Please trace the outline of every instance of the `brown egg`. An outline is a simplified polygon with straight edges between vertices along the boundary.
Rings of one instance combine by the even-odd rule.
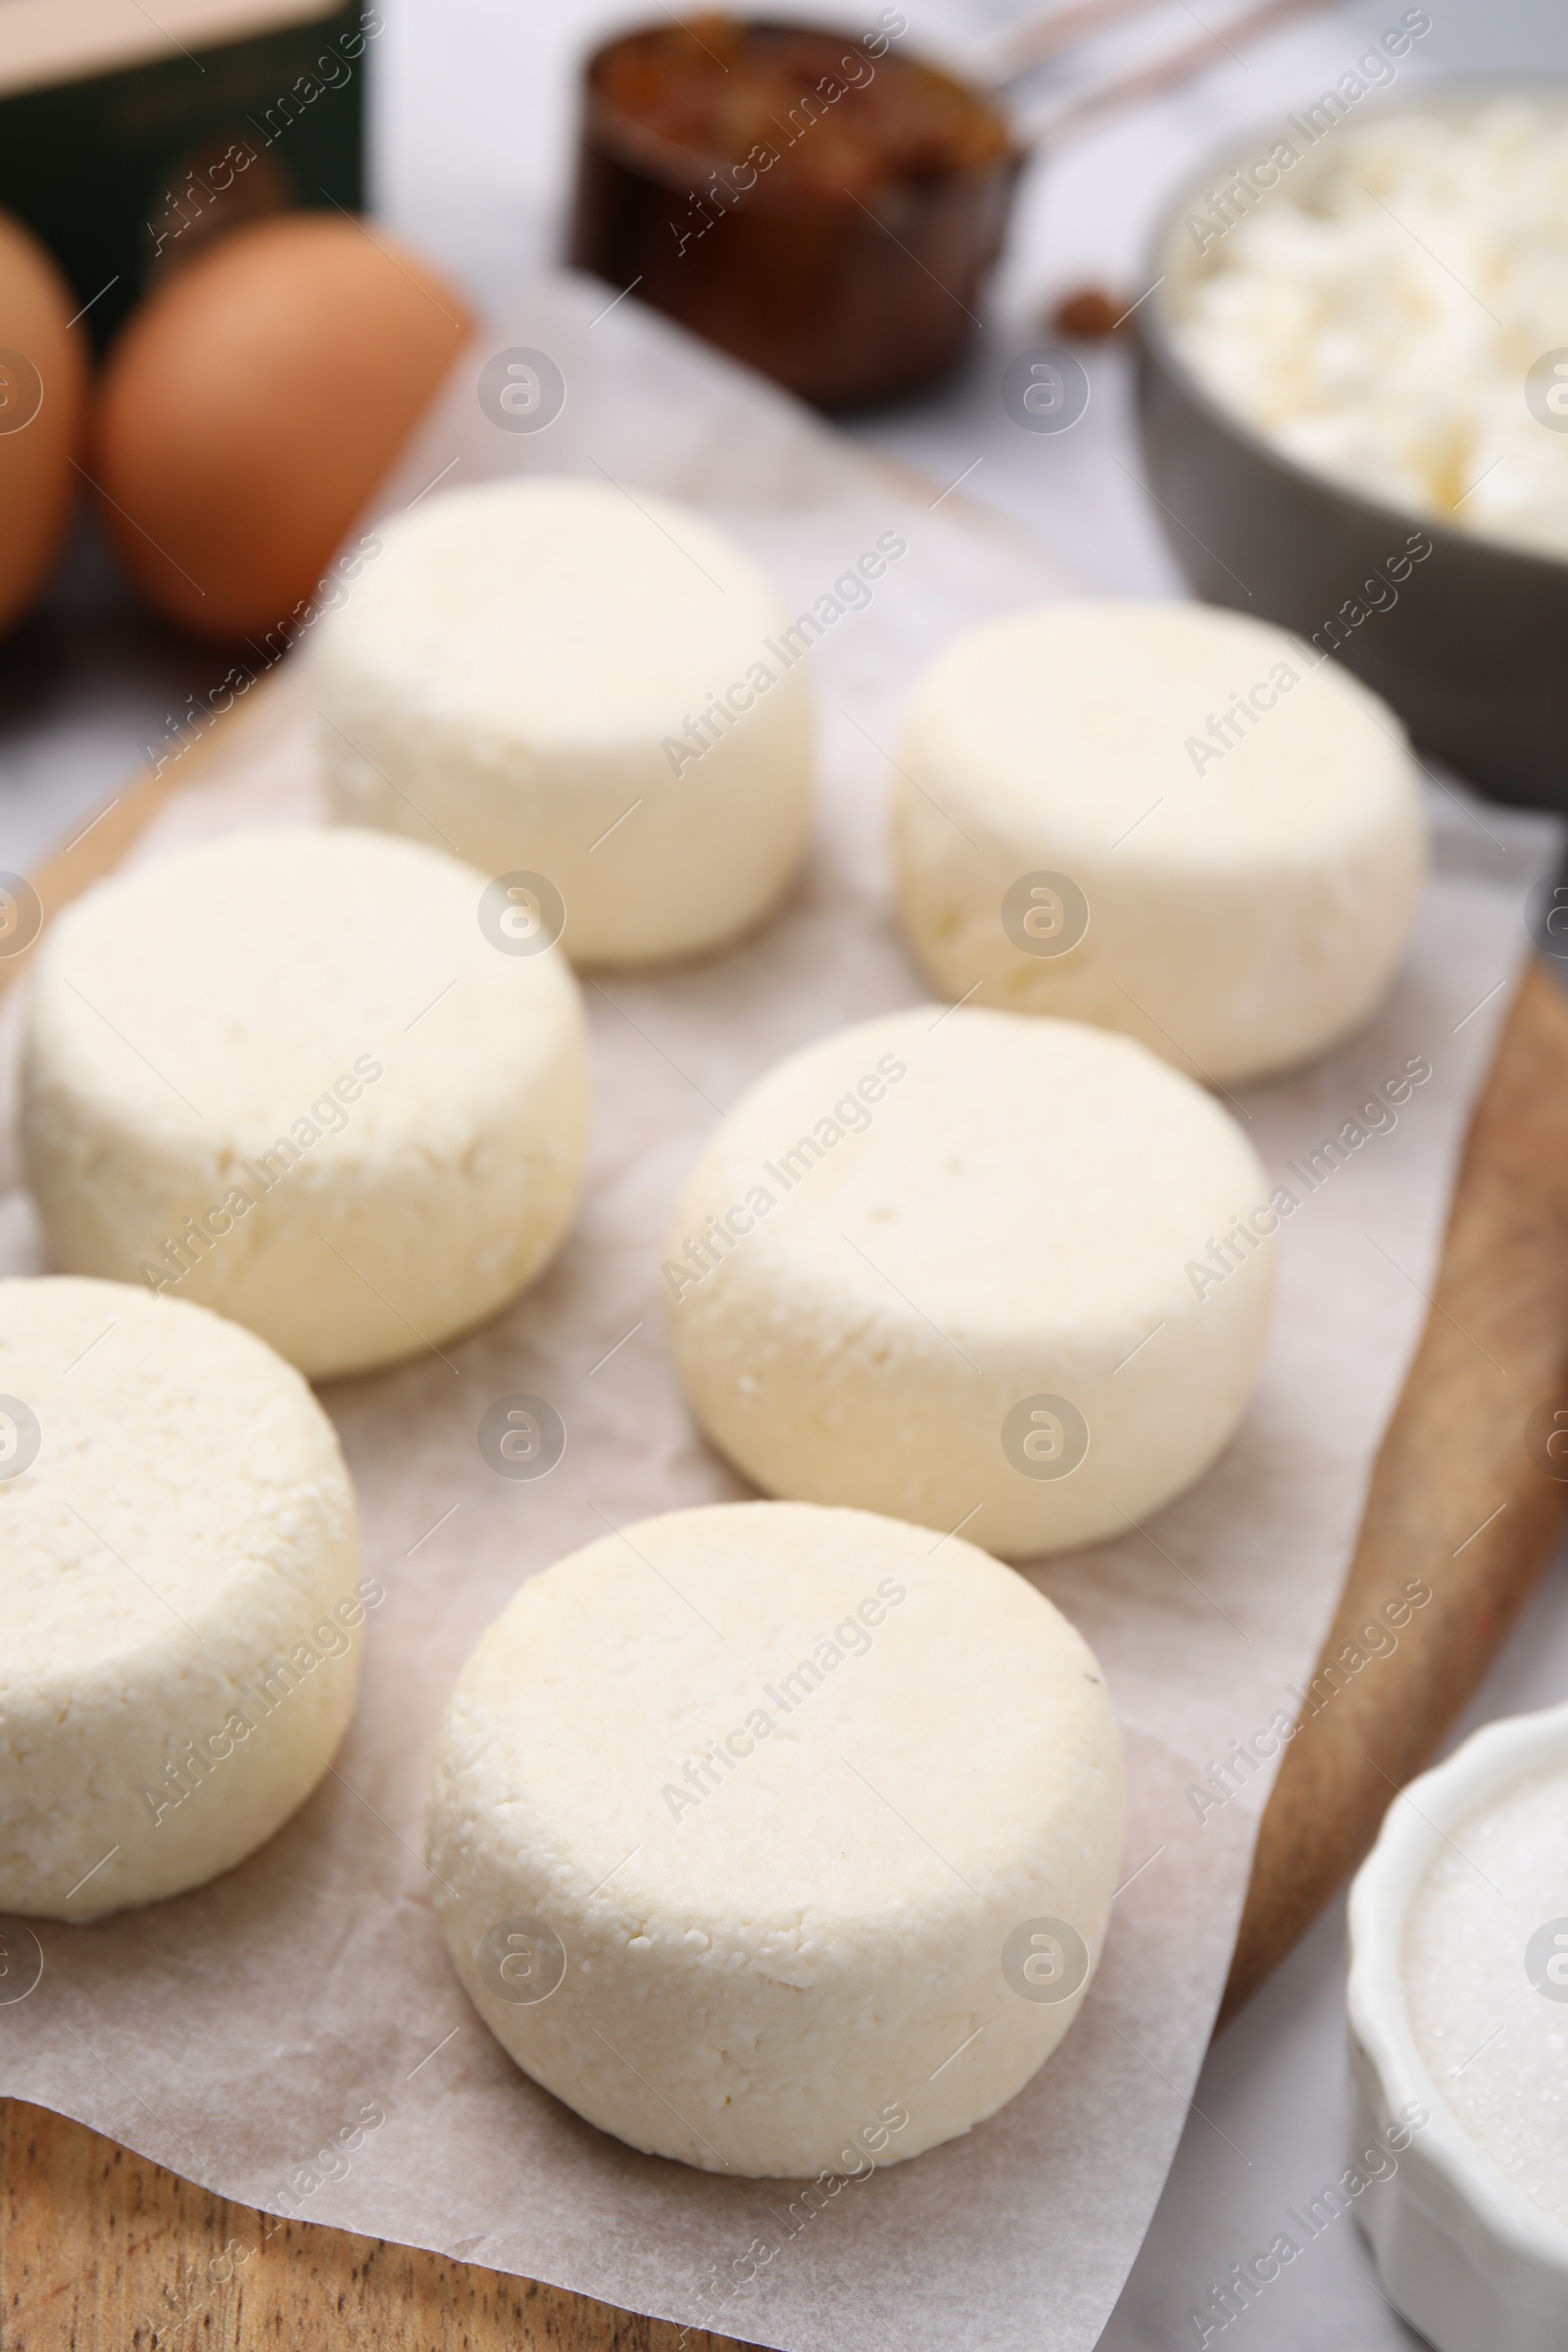
[[[473,326],[465,302],[420,259],[384,232],[336,214],[295,213],[235,229],[183,267],[135,313],[111,353],[96,410],[91,470],[103,497],[103,520],[127,569],[159,611],[199,634],[226,642],[264,632],[310,598],[339,542],[386,470]]]
[[[70,322],[77,307],[52,259],[31,233],[10,216],[0,213],[0,631],[9,626],[29,605],[55,556],[68,519],[77,477],[71,461],[78,452],[86,377],[85,328],[72,329]]]

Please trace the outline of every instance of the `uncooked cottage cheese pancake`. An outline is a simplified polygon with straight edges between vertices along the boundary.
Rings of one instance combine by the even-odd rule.
[[[542,892],[564,948],[576,963],[624,964],[665,960],[712,949],[752,928],[786,888],[805,847],[811,797],[812,728],[800,646],[782,642],[795,618],[748,556],[698,516],[649,493],[565,478],[494,482],[436,495],[386,530],[384,551],[318,629],[317,680],[322,760],[333,803],[342,818],[448,845],[491,876],[521,872]]]
[[[31,979],[24,1077],[23,1133],[26,1169],[57,1267],[144,1284],[158,1295],[206,1303],[256,1331],[315,1379],[416,1354],[493,1314],[540,1272],[566,1233],[579,1195],[586,1135],[589,1061],[579,990],[560,952],[476,871],[443,854],[360,830],[288,830],[229,837],[116,876],[65,910],[46,936]]]
[[[926,1532],[859,1512],[762,1502],[675,1512],[597,1541],[525,1585],[468,1660],[441,1731],[427,1838],[433,1898],[464,1986],[522,2069],[595,2124],[641,2149],[743,2177],[854,2173],[912,2156],[987,2118],[1025,2084],[1070,2027],[1101,1950],[1123,1845],[1120,1739],[1093,1652],[1030,1584],[958,1538],[936,1549]]]
[[[1276,1209],[1256,1155],[1227,1109],[1134,1041],[1073,1022],[926,1005],[844,1030],[787,1058],[756,1084],[720,1126],[685,1186],[662,1269],[674,1357],[690,1406],[710,1438],[764,1493],[873,1509],[966,1535],[1004,1556],[1026,1556],[1117,1535],[1192,1484],[1231,1437],[1250,1395],[1270,1323]]]
[[[1426,870],[1426,827],[1418,771],[1400,722],[1383,702],[1311,645],[1249,618],[1194,605],[1063,604],[1007,615],[959,637],[925,673],[906,723],[895,787],[894,844],[902,920],[917,958],[943,992],[987,1006],[1059,1015],[1126,1032],[1203,1082],[1233,1084],[1288,1068],[1333,1047],[1374,1012],[1405,954]]]
[[[0,1281],[0,1911],[77,1920],[182,1891],[232,1866],[277,1830],[321,1779],[351,1715],[367,1615],[381,1591],[361,1578],[354,1498],[333,1429],[301,1377],[252,1334],[201,1308],[152,1297],[141,1287],[49,1277]]]

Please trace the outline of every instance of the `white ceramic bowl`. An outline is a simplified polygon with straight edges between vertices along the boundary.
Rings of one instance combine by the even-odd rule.
[[[1429,1864],[1455,1826],[1531,1773],[1568,1763],[1568,1705],[1489,1725],[1392,1804],[1376,1846],[1356,1877],[1350,1898],[1349,2043],[1356,2108],[1352,2147],[1365,2146],[1380,2125],[1412,2103],[1430,2112],[1390,2178],[1371,2185],[1355,2204],[1390,2300],[1442,2352],[1563,2352],[1568,2343],[1568,2230],[1521,2194],[1459,2126],[1419,2053],[1406,2013],[1401,1959],[1406,1913]]]

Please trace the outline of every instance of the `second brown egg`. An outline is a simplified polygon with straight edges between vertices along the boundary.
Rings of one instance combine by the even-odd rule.
[[[90,470],[100,494],[105,526],[128,571],[155,608],[184,628],[224,643],[266,631],[311,597],[323,570],[473,328],[465,301],[411,249],[348,217],[302,212],[236,230],[181,268],[130,319],[110,355],[96,411]]]

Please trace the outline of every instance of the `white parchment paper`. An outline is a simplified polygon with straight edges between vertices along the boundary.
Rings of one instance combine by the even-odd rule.
[[[776,921],[731,956],[662,976],[589,984],[598,1107],[592,1172],[578,1228],[539,1287],[494,1325],[444,1353],[324,1392],[360,1491],[368,1567],[388,1594],[368,1620],[360,1710],[331,1778],[264,1851],[205,1890],[84,1927],[35,1923],[44,1973],[27,1998],[0,2005],[0,2089],[57,2108],[237,2200],[451,2253],[792,2352],[1080,2352],[1097,2338],[1141,2240],[1186,2115],[1227,1965],[1266,1772],[1200,1818],[1187,1788],[1294,1699],[1344,1578],[1377,1444],[1422,1323],[1459,1144],[1526,944],[1519,909],[1541,829],[1453,813],[1409,967],[1372,1028],[1311,1072],[1247,1094],[1240,1108],[1270,1175],[1303,1197],[1284,1230],[1279,1319],[1257,1398],[1233,1447],[1200,1487],[1135,1536],[1028,1573],[1077,1623],[1103,1660],[1128,1744],[1133,1819],[1105,1964],[1069,2040],[1015,2103],[974,2133],[802,2211],[796,2187],[706,2177],[605,2138],[517,2074],[466,2005],[433,1924],[420,1858],[422,1798],[436,1723],[466,1651],[521,1581],[604,1526],[744,1492],[688,1424],[664,1348],[658,1262],[670,1201],[719,1115],[782,1054],[838,1026],[925,997],[892,925],[883,839],[888,759],[914,674],[960,626],[1067,586],[1029,544],[962,500],[885,467],[627,302],[602,317],[603,289],[565,281],[543,287],[462,368],[384,503],[504,470],[581,470],[686,500],[737,534],[806,607],[887,530],[909,550],[809,654],[823,728],[820,823],[808,876]],[[177,798],[136,854],[151,857],[193,834],[316,814],[308,648],[236,734],[219,777]],[[494,1398],[525,1390],[551,1398],[570,1432],[561,1468],[536,1484],[504,1481],[479,1456],[476,1425]],[[545,432],[502,431],[479,407],[475,378],[494,350],[543,348],[565,374],[566,408]],[[1418,1056],[1433,1074],[1314,1191],[1282,1172],[1353,1117],[1367,1091]],[[0,1205],[0,1264],[39,1267],[28,1206],[15,1191]],[[345,2125],[365,2130],[351,2155],[317,2160]]]

